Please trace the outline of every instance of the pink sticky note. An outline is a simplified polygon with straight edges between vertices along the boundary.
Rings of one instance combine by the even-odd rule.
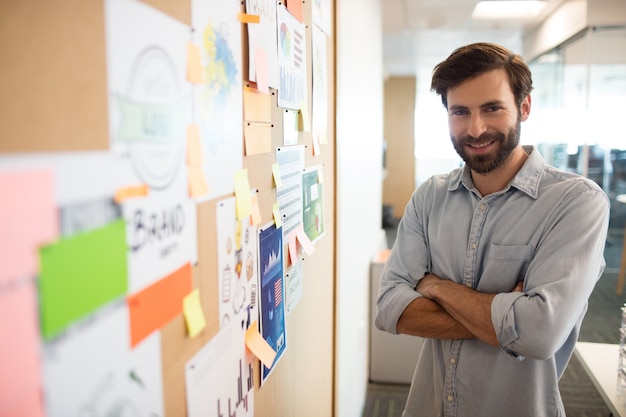
[[[59,223],[54,198],[54,179],[52,170],[39,170],[35,171],[6,172],[0,174],[0,194],[4,200],[0,207],[0,263],[0,286],[16,278],[35,277],[39,271],[38,248],[41,244],[53,242],[58,236]]]
[[[20,415],[37,416],[43,415],[41,401],[32,402],[33,398],[37,396],[41,383],[41,361],[39,351],[38,311],[35,284],[31,281],[24,281],[0,291],[0,339],[2,343],[0,359],[0,416],[16,416],[28,409],[28,413]]]
[[[257,90],[265,93],[269,94],[268,62],[267,54],[265,50],[261,47],[257,47],[255,50],[255,64],[256,78]]]

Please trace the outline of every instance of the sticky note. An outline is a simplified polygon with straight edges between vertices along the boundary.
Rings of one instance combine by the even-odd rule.
[[[126,222],[122,219],[101,228],[62,239],[40,249],[41,273],[39,278],[41,327],[42,335],[49,340],[70,324],[77,321],[105,304],[125,295],[128,287],[127,266]]]
[[[308,106],[306,101],[302,100],[299,104],[300,106],[300,110],[299,114],[301,119],[301,130],[305,132],[310,132],[311,130],[311,121]]]
[[[189,263],[137,293],[127,297],[127,303],[129,310],[131,338],[131,347],[134,347],[154,331],[158,330],[182,312],[184,298],[192,291],[192,271]]]
[[[319,184],[323,184],[324,181],[324,177],[322,168],[321,167],[317,170],[318,176],[318,182]]]
[[[128,198],[147,196],[149,192],[148,186],[144,184],[139,185],[126,187],[118,189],[115,193],[114,198],[115,203],[119,204],[125,200],[130,199]]]
[[[320,155],[320,145],[318,139],[316,135],[313,135],[312,141],[313,149],[313,155],[317,156]]]
[[[0,174],[0,193],[2,200],[0,207],[0,270],[0,286],[14,279],[28,277],[34,278],[39,272],[39,264],[38,251],[40,245],[54,241],[59,235],[59,223],[54,194],[54,175],[52,170],[41,170],[6,172]]]
[[[259,122],[272,123],[272,106],[271,95],[260,91],[249,88],[243,88],[243,95],[244,120],[248,122]]]
[[[2,340],[2,352],[0,359],[0,414],[8,416],[43,416],[43,407],[39,398],[39,392],[41,385],[41,365],[39,332],[38,325],[36,287],[31,279],[0,291],[0,340]]]
[[[183,299],[183,311],[189,336],[193,338],[203,330],[206,326],[206,322],[200,299],[199,289],[195,289]]]
[[[254,192],[251,196],[251,201],[252,205],[251,210],[251,217],[252,225],[257,226],[261,223],[262,219],[260,209],[258,198],[258,192]]]
[[[286,4],[287,8],[289,11],[298,21],[303,22],[303,9],[302,0],[286,0]]]
[[[259,332],[257,321],[254,321],[247,330],[245,334],[245,342],[248,349],[268,368],[270,369],[276,356],[276,352],[267,342]]]
[[[315,251],[315,247],[313,243],[312,243],[304,230],[303,226],[301,223],[296,229],[296,235],[298,240],[307,254],[310,255]]]
[[[268,123],[246,123],[244,126],[244,130],[245,152],[247,156],[268,153],[272,151],[271,142],[272,126]]]
[[[260,15],[256,15],[243,13],[238,13],[238,18],[241,23],[260,23]]]
[[[248,178],[247,169],[242,169],[235,172],[235,187],[236,209],[237,219],[240,220],[249,216],[251,212],[251,196]]]
[[[201,142],[200,130],[198,125],[189,125],[186,130],[187,158],[187,162],[189,166],[202,166],[203,158]]]
[[[290,233],[289,235],[288,248],[289,253],[290,261],[292,265],[296,264],[298,256],[297,243],[297,238],[295,234],[294,233]]]
[[[200,47],[192,42],[187,43],[187,80],[192,83],[197,84],[204,83],[203,69],[202,64]]]
[[[280,172],[279,164],[277,163],[273,163],[272,166],[272,170],[274,182],[276,186],[276,188],[278,188],[282,187],[282,182]]]
[[[255,72],[257,87],[259,91],[269,94],[269,78],[268,69],[269,71],[267,52],[262,47],[258,46],[254,50],[255,64]]]
[[[274,203],[273,206],[273,215],[276,226],[278,228],[282,226],[282,220],[278,203]]]

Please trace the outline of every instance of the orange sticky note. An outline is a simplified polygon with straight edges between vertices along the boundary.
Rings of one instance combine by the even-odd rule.
[[[199,290],[195,289],[183,299],[183,311],[189,335],[192,339],[206,327],[206,322],[200,299]]]
[[[196,198],[209,194],[209,187],[201,167],[193,167],[189,166],[188,169],[189,193],[191,197]]]
[[[252,209],[251,215],[252,225],[257,226],[261,223],[262,219],[260,211],[260,208],[258,200],[258,192],[254,192],[251,196],[252,207],[251,211]]]
[[[260,15],[256,15],[243,13],[239,13],[238,16],[239,21],[243,23],[260,23]]]
[[[59,223],[54,190],[54,175],[52,170],[36,170],[32,171],[0,172],[0,193],[2,200],[0,207],[0,270],[0,286],[18,278],[35,277],[39,271],[38,247],[43,244],[52,242],[58,237],[59,229]]]
[[[248,156],[271,152],[272,149],[271,144],[271,138],[272,128],[271,124],[265,123],[245,123],[244,128],[245,153]]]
[[[132,186],[122,188],[117,190],[114,196],[115,203],[119,204],[125,200],[130,198],[147,196],[149,191],[148,186],[144,184],[140,185]]]
[[[191,125],[187,127],[186,133],[187,141],[187,161],[188,165],[193,166],[198,166],[202,164],[203,159],[199,125]]]
[[[192,291],[192,266],[188,263],[171,274],[139,292],[127,298],[130,319],[131,347],[134,347],[154,331],[158,330],[182,312],[184,298]]]
[[[303,8],[302,1],[300,0],[286,0],[286,4],[287,8],[289,11],[298,21],[303,22]]]
[[[260,91],[249,88],[243,88],[243,100],[244,120],[248,122],[259,122],[272,123],[272,108],[271,95]]]
[[[187,43],[187,79],[190,83],[198,84],[204,83],[203,68],[202,69],[201,51],[199,46],[191,42]]]
[[[276,355],[274,350],[261,335],[258,329],[257,321],[254,321],[247,330],[245,334],[245,343],[248,348],[267,368],[271,368]]]

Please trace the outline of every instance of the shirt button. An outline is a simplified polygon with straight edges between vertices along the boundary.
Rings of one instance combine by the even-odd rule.
[[[451,402],[455,399],[454,398],[452,395],[449,395],[447,398],[448,401]]]
[[[477,246],[476,243],[472,243],[471,246],[472,249],[476,249]]]
[[[450,363],[453,364],[457,363],[456,362],[456,360],[454,357],[450,359]]]
[[[486,208],[486,205],[485,204],[481,204],[480,207],[480,208],[483,212]]]

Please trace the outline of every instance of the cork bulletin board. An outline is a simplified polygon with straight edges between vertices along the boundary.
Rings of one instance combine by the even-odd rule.
[[[27,0],[0,3],[0,74],[0,191],[3,195],[0,247],[0,339],[8,340],[0,350],[6,372],[0,379],[0,414],[21,410],[33,415],[65,417],[78,409],[98,411],[131,405],[148,416],[226,415],[283,416],[332,416],[333,402],[334,257],[335,247],[334,45],[331,1],[275,3],[300,24],[299,38],[278,25],[277,42],[280,54],[288,48],[298,48],[305,75],[298,86],[299,98],[286,94],[291,77],[273,74],[281,55],[265,54],[254,48],[255,74],[250,75],[250,44],[258,34],[248,29],[268,10],[268,1],[219,1],[179,0],[53,0],[45,2]],[[286,347],[261,384],[264,363],[249,349],[245,351],[252,370],[251,379],[242,366],[241,379],[233,379],[226,361],[241,359],[229,348],[220,349],[225,326],[222,302],[231,289],[224,287],[220,240],[225,232],[234,234],[234,246],[247,245],[255,253],[260,229],[279,223],[311,236],[311,242],[285,234],[282,241],[282,270],[288,276],[296,263],[300,280],[293,295],[283,277],[284,329]],[[191,384],[186,370],[193,358],[204,358],[204,369],[227,367],[230,372],[197,376],[197,388],[243,386],[253,384],[244,404],[225,387],[216,412],[215,399],[190,401]],[[308,174],[301,198],[302,221],[294,221],[283,201],[292,176],[285,176],[286,168],[296,175]],[[216,39],[225,33],[242,46],[220,68],[212,68],[206,54],[218,61],[223,55]],[[202,108],[202,91],[216,92],[210,81],[230,85],[220,92],[229,105]],[[261,294],[254,293],[246,327],[259,322]],[[262,272],[262,260],[243,265],[250,286]],[[231,222],[250,227],[254,234],[245,238],[223,226]],[[131,70],[144,75],[139,87],[118,76]],[[209,32],[205,23],[221,13],[225,20]],[[280,159],[296,150],[302,155],[296,165]],[[194,55],[198,50],[200,79],[194,80]],[[137,51],[143,53],[140,65],[126,59]],[[178,75],[175,80],[163,80],[163,67]],[[213,48],[207,47],[208,33],[215,35]],[[213,147],[229,151],[213,157]],[[251,200],[251,213],[242,208]],[[264,69],[270,68],[267,86]]]

